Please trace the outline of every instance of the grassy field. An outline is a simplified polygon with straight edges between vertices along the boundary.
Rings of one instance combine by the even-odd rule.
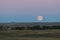
[[[8,31],[0,31],[0,40],[60,40],[60,30],[10,30]]]

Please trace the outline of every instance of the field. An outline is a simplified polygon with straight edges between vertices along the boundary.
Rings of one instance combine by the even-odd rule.
[[[5,30],[0,31],[0,40],[60,40],[60,30],[56,30],[58,29],[54,30],[13,30],[3,31]]]

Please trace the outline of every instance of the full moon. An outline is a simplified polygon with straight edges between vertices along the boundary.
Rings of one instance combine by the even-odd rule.
[[[42,21],[43,20],[43,16],[39,16],[38,15],[37,20]]]

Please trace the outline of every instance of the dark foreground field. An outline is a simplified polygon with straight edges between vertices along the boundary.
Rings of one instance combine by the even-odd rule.
[[[0,31],[0,40],[60,40],[60,30],[10,30],[8,31]]]

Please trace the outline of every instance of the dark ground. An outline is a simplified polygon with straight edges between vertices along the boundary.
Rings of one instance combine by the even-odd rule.
[[[55,29],[53,30],[13,30],[3,31],[5,30],[1,31],[0,32],[0,40],[60,40],[60,29],[58,30],[59,29]]]

